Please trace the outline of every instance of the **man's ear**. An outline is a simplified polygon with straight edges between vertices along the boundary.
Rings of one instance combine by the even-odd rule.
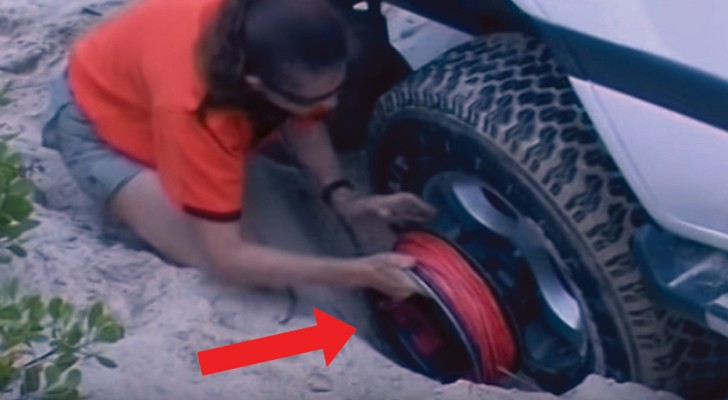
[[[263,84],[261,79],[257,76],[253,75],[246,75],[244,78],[246,83],[253,89],[257,91],[259,91],[263,88]]]

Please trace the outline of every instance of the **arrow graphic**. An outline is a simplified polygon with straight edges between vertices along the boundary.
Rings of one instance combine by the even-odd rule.
[[[314,308],[315,318],[317,322],[315,326],[239,343],[203,351],[197,353],[201,371],[203,376],[217,373],[319,350],[323,350],[327,368],[357,329],[319,310]]]

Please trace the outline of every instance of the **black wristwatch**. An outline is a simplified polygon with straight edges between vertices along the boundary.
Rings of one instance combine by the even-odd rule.
[[[333,193],[337,190],[343,188],[347,188],[353,190],[354,186],[352,182],[348,179],[338,179],[326,185],[321,191],[321,198],[325,204],[332,207],[332,201]]]

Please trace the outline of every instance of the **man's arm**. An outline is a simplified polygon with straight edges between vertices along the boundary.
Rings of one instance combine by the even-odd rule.
[[[349,187],[343,186],[336,189],[331,195],[331,204],[335,210],[348,219],[353,220],[359,217],[366,217],[375,216],[388,223],[414,222],[419,223],[425,222],[434,216],[436,210],[413,194],[407,193],[398,193],[390,195],[379,195],[361,196]],[[340,163],[331,143],[326,126],[322,123],[306,127],[304,132],[294,124],[289,122],[283,129],[283,135],[285,139],[293,149],[301,165],[315,181],[320,191],[328,185],[344,177]]]
[[[285,140],[293,150],[300,164],[313,179],[319,192],[328,185],[345,177],[339,159],[332,146],[327,128],[323,122],[307,126],[304,132],[294,124],[289,122],[283,129],[282,133]],[[347,187],[341,187],[332,193],[332,204],[339,204],[353,200],[356,196],[355,192]]]
[[[371,287],[396,299],[404,298],[421,290],[403,270],[414,266],[416,261],[413,257],[394,253],[384,253],[362,258],[346,259],[301,255],[262,246],[241,236],[238,222],[222,223],[195,219],[192,224],[213,272],[229,283],[246,286],[280,287],[297,284],[319,284],[346,287]]]
[[[277,287],[299,283],[335,285],[354,287],[365,285],[362,271],[353,259],[341,259],[295,254],[263,246],[241,235],[239,222],[222,223],[195,218],[193,225],[214,272],[236,284]]]

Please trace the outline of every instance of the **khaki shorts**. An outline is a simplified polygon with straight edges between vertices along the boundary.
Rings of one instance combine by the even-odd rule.
[[[68,75],[64,74],[52,83],[50,102],[44,113],[44,124],[42,132],[42,145],[57,151],[73,177],[83,191],[97,202],[106,205],[122,187],[143,170],[143,166],[112,149],[100,139],[91,123],[75,103],[67,79]]]

